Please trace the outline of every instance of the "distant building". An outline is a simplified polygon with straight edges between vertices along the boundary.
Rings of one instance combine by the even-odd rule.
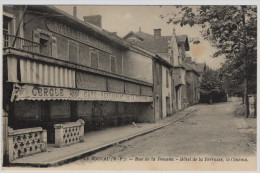
[[[154,68],[154,82],[155,88],[154,92],[156,96],[155,99],[155,114],[156,120],[172,115],[174,110],[172,106],[174,101],[172,98],[172,86],[173,88],[172,77],[173,72],[172,69],[173,65],[168,57],[168,48],[169,44],[168,42],[169,38],[161,37],[161,29],[154,29],[155,36],[150,35],[145,33],[141,31],[141,28],[139,28],[139,32],[135,33],[131,31],[131,32],[127,34],[124,38],[130,43],[134,44],[159,56],[162,57],[155,61]],[[157,61],[160,59],[162,61]]]
[[[199,74],[197,72],[195,67],[191,67],[190,64],[186,64],[186,51],[190,51],[188,37],[185,35],[176,36],[174,28],[172,36],[161,36],[161,29],[154,29],[154,35],[152,35],[142,32],[140,28],[138,32],[131,31],[123,38],[131,43],[133,43],[147,50],[157,54],[170,63],[174,66],[171,70],[172,72],[172,89],[171,93],[172,100],[172,106],[173,112],[180,110],[187,107],[189,103],[193,104],[198,102],[199,92],[199,82],[198,78]],[[188,74],[191,77],[187,77]],[[186,89],[191,88],[193,89]]]

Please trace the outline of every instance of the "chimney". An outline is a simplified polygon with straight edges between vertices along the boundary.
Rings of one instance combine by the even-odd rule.
[[[77,18],[77,7],[75,5],[73,8],[73,17]]]
[[[83,16],[84,22],[90,23],[101,28],[102,27],[101,23],[102,17],[101,15],[94,15],[92,16]]]
[[[191,64],[192,62],[191,57],[186,57],[185,62]]]
[[[154,29],[154,37],[157,38],[161,37],[161,29]]]

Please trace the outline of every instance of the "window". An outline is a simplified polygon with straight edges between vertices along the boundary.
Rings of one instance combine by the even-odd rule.
[[[91,67],[94,68],[98,69],[98,56],[97,52],[92,51],[91,54]]]
[[[69,42],[69,60],[72,62],[77,63],[78,61],[77,62],[78,56],[78,44],[74,42]]]
[[[44,55],[48,55],[48,49],[47,51],[49,40],[49,39],[44,37],[40,37],[40,53]]]
[[[168,74],[169,76],[168,72],[169,73],[167,69],[166,71],[166,88],[170,87],[169,86],[169,80],[168,77],[169,79]]]
[[[112,73],[116,73],[116,57],[115,56],[111,56],[111,71]]]
[[[6,16],[4,16],[3,19],[3,26],[4,42],[4,47],[6,47],[10,46],[9,43],[9,38],[8,34],[11,34],[12,26],[11,27],[12,23],[12,18],[10,18]]]
[[[40,53],[40,54],[48,56],[52,56],[52,45],[51,38],[52,40],[52,35],[51,33],[44,30],[38,29],[37,29],[33,31],[33,42],[36,42],[29,45],[24,45],[23,48],[24,50],[31,51],[36,53]]]

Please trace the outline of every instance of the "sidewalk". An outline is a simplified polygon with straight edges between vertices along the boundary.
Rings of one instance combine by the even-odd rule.
[[[132,125],[127,125],[119,127],[107,128],[101,131],[94,131],[85,133],[84,142],[60,148],[55,148],[53,144],[48,144],[48,148],[47,152],[44,152],[22,158],[16,159],[9,164],[12,166],[25,166],[42,167],[57,166],[80,158],[98,151],[99,150],[109,147],[113,145],[130,139],[153,131],[164,127],[171,124],[184,117],[190,113],[196,110],[196,106],[192,106],[177,113],[170,117],[168,117],[155,123],[137,123],[137,128]]]

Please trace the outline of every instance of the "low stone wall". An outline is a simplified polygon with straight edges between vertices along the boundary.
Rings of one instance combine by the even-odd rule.
[[[47,151],[47,132],[40,127],[36,127],[34,128],[30,128],[14,130],[11,128],[8,129],[8,145],[9,161],[15,160],[15,159],[23,157],[37,153]]]
[[[84,120],[80,119],[78,121],[74,122],[70,122],[62,124],[56,124],[54,125],[55,131],[55,145],[56,147],[60,147],[73,144],[76,143],[85,141],[84,140],[84,124],[85,124]]]

